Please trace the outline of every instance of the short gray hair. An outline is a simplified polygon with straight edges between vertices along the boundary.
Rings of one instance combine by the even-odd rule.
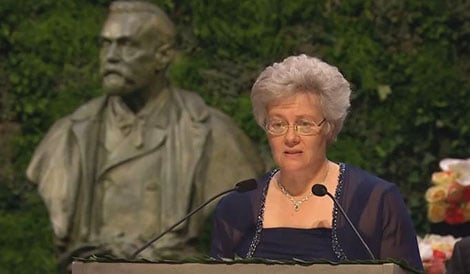
[[[286,98],[294,95],[300,92],[305,92],[319,95],[321,111],[325,119],[328,126],[327,137],[329,143],[335,140],[342,127],[350,106],[350,97],[351,91],[349,83],[339,71],[337,67],[331,65],[317,58],[303,54],[296,56],[291,56],[278,63],[269,66],[262,71],[253,85],[251,93],[251,99],[253,107],[253,114],[258,124],[263,128],[266,121],[267,109],[268,104],[275,100]]]
[[[165,12],[156,5],[148,2],[140,1],[124,0],[122,1],[116,1],[112,2],[109,8],[109,13],[129,13],[133,12],[140,13],[148,13],[155,17],[154,25],[159,34],[163,35],[167,43],[173,44],[175,42],[176,32],[175,26],[171,20]]]

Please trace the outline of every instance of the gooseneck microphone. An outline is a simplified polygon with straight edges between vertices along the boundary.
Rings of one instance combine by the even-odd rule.
[[[140,253],[159,239],[171,231],[180,224],[199,211],[207,205],[213,201],[221,196],[234,191],[241,193],[247,192],[253,190],[257,188],[257,183],[255,179],[249,179],[247,180],[241,181],[236,184],[234,188],[222,192],[214,196],[204,203],[189,213],[176,223],[170,227],[138,249],[131,255],[131,259],[133,259]]]
[[[375,257],[371,251],[369,247],[364,240],[354,225],[351,221],[346,213],[342,207],[332,194],[328,192],[326,187],[322,184],[314,184],[312,188],[312,193],[317,196],[321,197],[327,195],[332,199],[335,204],[339,209],[353,230],[367,251],[372,260],[375,260]]]

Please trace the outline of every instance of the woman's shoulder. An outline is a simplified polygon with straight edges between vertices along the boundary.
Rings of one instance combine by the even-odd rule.
[[[245,193],[233,192],[223,197],[218,203],[216,209],[217,211],[228,212],[229,213],[234,210],[238,211],[244,208],[245,205],[249,204],[249,203],[253,194],[252,192],[254,192],[258,190],[256,188],[255,190],[246,192]]]
[[[243,214],[253,214],[259,208],[261,199],[270,175],[270,171],[256,180],[256,188],[253,190],[241,193],[239,192],[233,192],[223,197],[218,203],[215,210],[215,215],[224,219],[229,218]]]
[[[344,176],[343,180],[347,186],[361,189],[363,188],[368,189],[373,189],[385,191],[389,191],[398,187],[395,184],[374,174],[359,167],[349,164],[344,164]]]

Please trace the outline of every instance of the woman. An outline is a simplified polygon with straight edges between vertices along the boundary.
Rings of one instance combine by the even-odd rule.
[[[324,259],[336,262],[347,260],[367,260],[372,258],[350,225],[329,197],[317,197],[312,194],[312,185],[323,184],[340,203],[376,258],[381,259],[389,258],[405,260],[417,269],[422,269],[415,232],[409,214],[397,187],[390,183],[351,165],[329,161],[326,156],[328,145],[333,142],[340,131],[350,105],[350,86],[338,69],[316,58],[301,55],[288,58],[265,69],[259,76],[252,89],[251,97],[256,121],[267,133],[273,157],[279,168],[273,170],[258,180],[258,190],[245,193],[232,193],[218,203],[214,217],[211,253],[214,258],[248,258],[291,259],[295,258],[307,260]]]

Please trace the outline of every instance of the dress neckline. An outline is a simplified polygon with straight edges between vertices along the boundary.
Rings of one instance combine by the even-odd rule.
[[[246,258],[253,258],[254,254],[259,243],[261,239],[260,237],[263,230],[271,229],[275,229],[279,227],[263,228],[265,205],[267,193],[271,179],[279,172],[280,168],[276,168],[271,171],[264,181],[264,185],[261,196],[259,209],[258,214],[256,217],[256,229],[254,235],[252,239],[247,253]],[[332,228],[324,228],[327,229],[331,229],[332,241],[332,247],[335,254],[340,261],[347,259],[344,252],[339,243],[337,235],[337,218],[339,211],[335,203],[333,207],[332,218]],[[344,175],[346,167],[345,163],[339,163],[339,169],[338,184],[334,196],[336,200],[341,201],[341,198],[344,180]],[[304,230],[319,229],[317,228],[307,228]],[[296,227],[291,229],[297,229]]]
[[[269,230],[284,230],[301,231],[331,231],[332,229],[333,228],[321,227],[307,228],[289,227],[271,227],[267,228],[263,228],[264,231]]]

